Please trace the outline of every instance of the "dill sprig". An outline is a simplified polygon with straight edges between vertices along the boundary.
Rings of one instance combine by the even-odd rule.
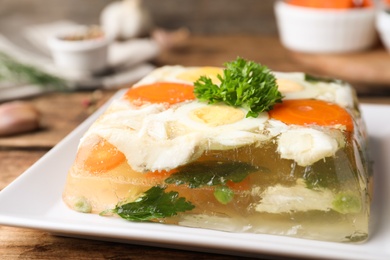
[[[31,65],[25,64],[18,61],[6,54],[0,51],[0,81],[4,81],[12,83],[23,84],[31,84],[35,85],[40,86],[45,89],[54,90],[60,90],[62,91],[68,89],[67,83],[64,79],[43,71]]]

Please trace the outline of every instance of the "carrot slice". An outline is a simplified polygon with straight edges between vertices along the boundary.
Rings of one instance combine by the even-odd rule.
[[[125,161],[125,157],[123,153],[117,150],[117,148],[107,141],[100,137],[90,139],[84,146],[80,147],[76,160],[76,163],[82,166],[86,170],[92,173],[99,173],[106,172],[116,167]]]
[[[343,108],[336,104],[320,100],[301,99],[299,100],[284,100],[283,103],[275,105],[273,110],[269,111],[270,117],[281,121],[287,124],[304,125],[310,125],[331,126],[344,125],[347,131],[352,131],[354,126],[351,115]]]
[[[188,84],[168,82],[159,82],[151,84],[144,85],[134,88],[129,89],[125,94],[125,98],[131,101],[137,101],[155,103],[167,103],[171,105],[181,102],[195,99],[195,96],[193,92],[194,87]]]

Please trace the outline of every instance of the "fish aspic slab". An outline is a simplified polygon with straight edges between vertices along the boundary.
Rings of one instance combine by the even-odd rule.
[[[350,85],[339,80],[319,78],[301,73],[289,73],[273,72],[261,64],[238,58],[222,67],[199,67],[165,66],[155,70],[126,91],[124,95],[114,100],[105,112],[97,119],[80,140],[76,158],[68,174],[63,199],[70,209],[84,213],[99,214],[103,217],[120,217],[129,221],[142,222],[146,221],[200,228],[222,230],[228,232],[245,232],[270,234],[337,242],[361,242],[367,239],[370,208],[372,178],[367,155],[367,137],[355,93]]]

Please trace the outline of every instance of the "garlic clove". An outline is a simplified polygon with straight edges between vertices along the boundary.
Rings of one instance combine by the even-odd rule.
[[[190,36],[190,32],[188,28],[183,27],[173,31],[169,31],[162,29],[159,28],[154,30],[151,34],[151,36],[163,50],[178,49],[184,47],[188,40]]]
[[[39,128],[39,124],[40,114],[38,110],[31,104],[26,102],[18,101],[14,101],[12,102],[8,102],[0,105],[0,136],[6,136],[18,134],[27,132],[35,130]]]
[[[100,22],[102,27],[106,33],[115,39],[120,40],[126,40],[143,36],[148,35],[153,27],[153,24],[151,16],[147,9],[143,6],[141,0],[123,0],[121,1],[113,2],[107,5],[102,11],[100,17]]]

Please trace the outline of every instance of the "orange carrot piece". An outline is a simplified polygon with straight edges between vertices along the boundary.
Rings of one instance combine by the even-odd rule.
[[[270,117],[281,121],[287,124],[304,125],[310,125],[331,126],[344,125],[347,131],[352,131],[354,126],[351,115],[343,108],[336,104],[320,100],[301,99],[297,100],[284,100],[283,103],[275,105],[273,110],[269,111]]]
[[[179,83],[167,82],[158,82],[152,84],[139,86],[134,88],[129,89],[125,94],[125,98],[131,101],[137,101],[155,103],[167,103],[171,105],[177,103],[195,99],[195,96],[193,92],[194,87],[192,85]]]
[[[88,171],[92,173],[101,173],[106,172],[118,166],[125,161],[125,157],[123,153],[117,150],[117,148],[104,139],[100,137],[96,139],[95,138],[85,145],[81,147],[77,155],[76,162]]]
[[[242,191],[249,190],[251,186],[250,184],[251,184],[250,180],[250,176],[247,176],[245,179],[240,182],[237,183],[229,180],[226,183],[227,186],[234,191]]]

